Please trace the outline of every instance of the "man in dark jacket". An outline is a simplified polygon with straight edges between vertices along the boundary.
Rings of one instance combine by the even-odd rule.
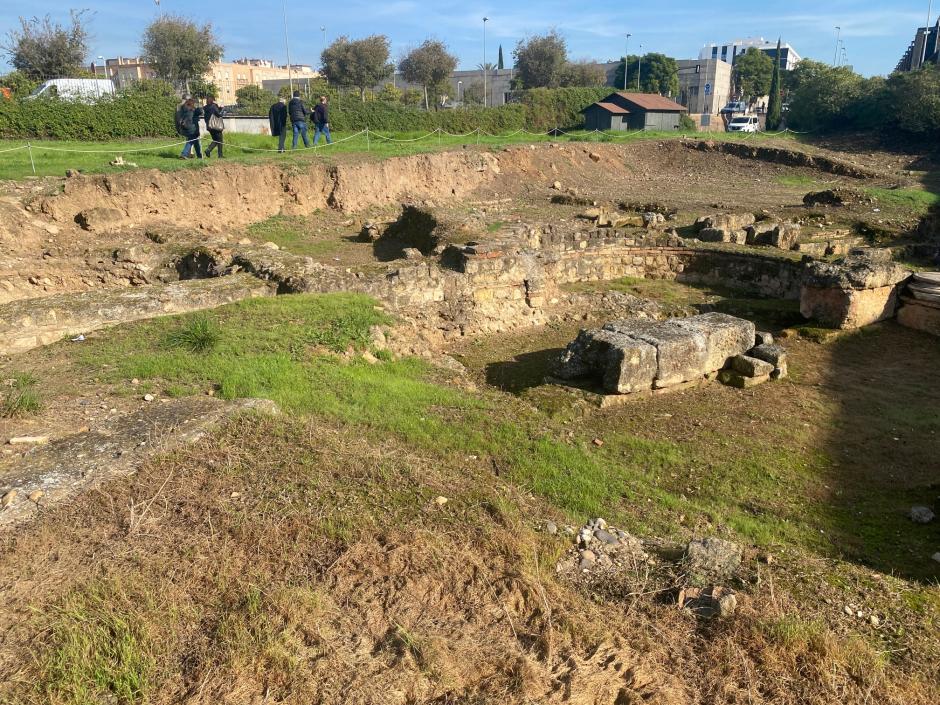
[[[328,97],[324,95],[320,99],[313,112],[314,119],[315,133],[313,143],[315,147],[318,143],[321,133],[325,135],[326,140],[328,144],[332,144],[332,141],[329,126]]]
[[[288,111],[285,98],[281,97],[278,102],[272,105],[269,111],[269,123],[271,135],[278,137],[278,152],[283,153],[285,150],[285,143],[287,132]]]
[[[218,159],[223,158],[223,134],[224,126],[220,129],[218,126],[222,124],[223,117],[221,108],[215,101],[214,97],[208,95],[203,111],[206,127],[210,135],[212,140],[205,152],[206,158],[210,157],[212,150],[216,149]]]
[[[310,147],[308,136],[307,118],[310,113],[309,109],[305,105],[300,97],[300,91],[293,91],[293,97],[288,105],[288,111],[293,129],[292,149],[296,149],[298,141],[298,135],[302,136],[305,147]]]

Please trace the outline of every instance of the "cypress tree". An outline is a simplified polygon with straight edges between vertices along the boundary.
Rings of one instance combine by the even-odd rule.
[[[501,45],[499,47],[498,58],[497,69],[500,70],[504,69],[503,49]]]
[[[774,131],[779,130],[782,122],[781,113],[781,85],[780,81],[781,77],[781,40],[778,38],[777,48],[774,68],[772,76],[768,107],[768,112],[766,122],[766,129]]]

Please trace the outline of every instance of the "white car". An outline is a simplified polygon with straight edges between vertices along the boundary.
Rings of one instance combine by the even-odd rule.
[[[740,132],[755,133],[761,130],[758,116],[739,116],[731,119],[727,127],[727,132]]]

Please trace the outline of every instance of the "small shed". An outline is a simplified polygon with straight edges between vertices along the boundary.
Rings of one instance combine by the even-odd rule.
[[[686,108],[672,100],[656,94],[616,92],[580,111],[585,115],[585,130],[613,131],[644,130],[668,131],[679,129],[679,121]]]

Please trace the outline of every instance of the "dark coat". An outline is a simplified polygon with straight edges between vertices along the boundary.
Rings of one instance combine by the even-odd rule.
[[[303,102],[301,98],[295,97],[290,100],[288,107],[289,116],[292,123],[305,122],[310,112]]]
[[[288,117],[288,110],[286,105],[280,102],[276,102],[269,110],[269,125],[272,136],[280,136],[286,128]]]
[[[319,103],[315,107],[313,112],[314,118],[314,123],[318,125],[325,125],[329,123],[329,113],[327,104]]]
[[[209,129],[209,121],[212,116],[217,116],[222,119],[222,109],[216,102],[205,106],[203,110],[203,115],[207,130]]]
[[[176,114],[176,122],[177,132],[182,136],[191,136],[199,133],[199,127],[198,123],[202,116],[203,112],[200,107],[190,108],[184,104],[178,107]]]

